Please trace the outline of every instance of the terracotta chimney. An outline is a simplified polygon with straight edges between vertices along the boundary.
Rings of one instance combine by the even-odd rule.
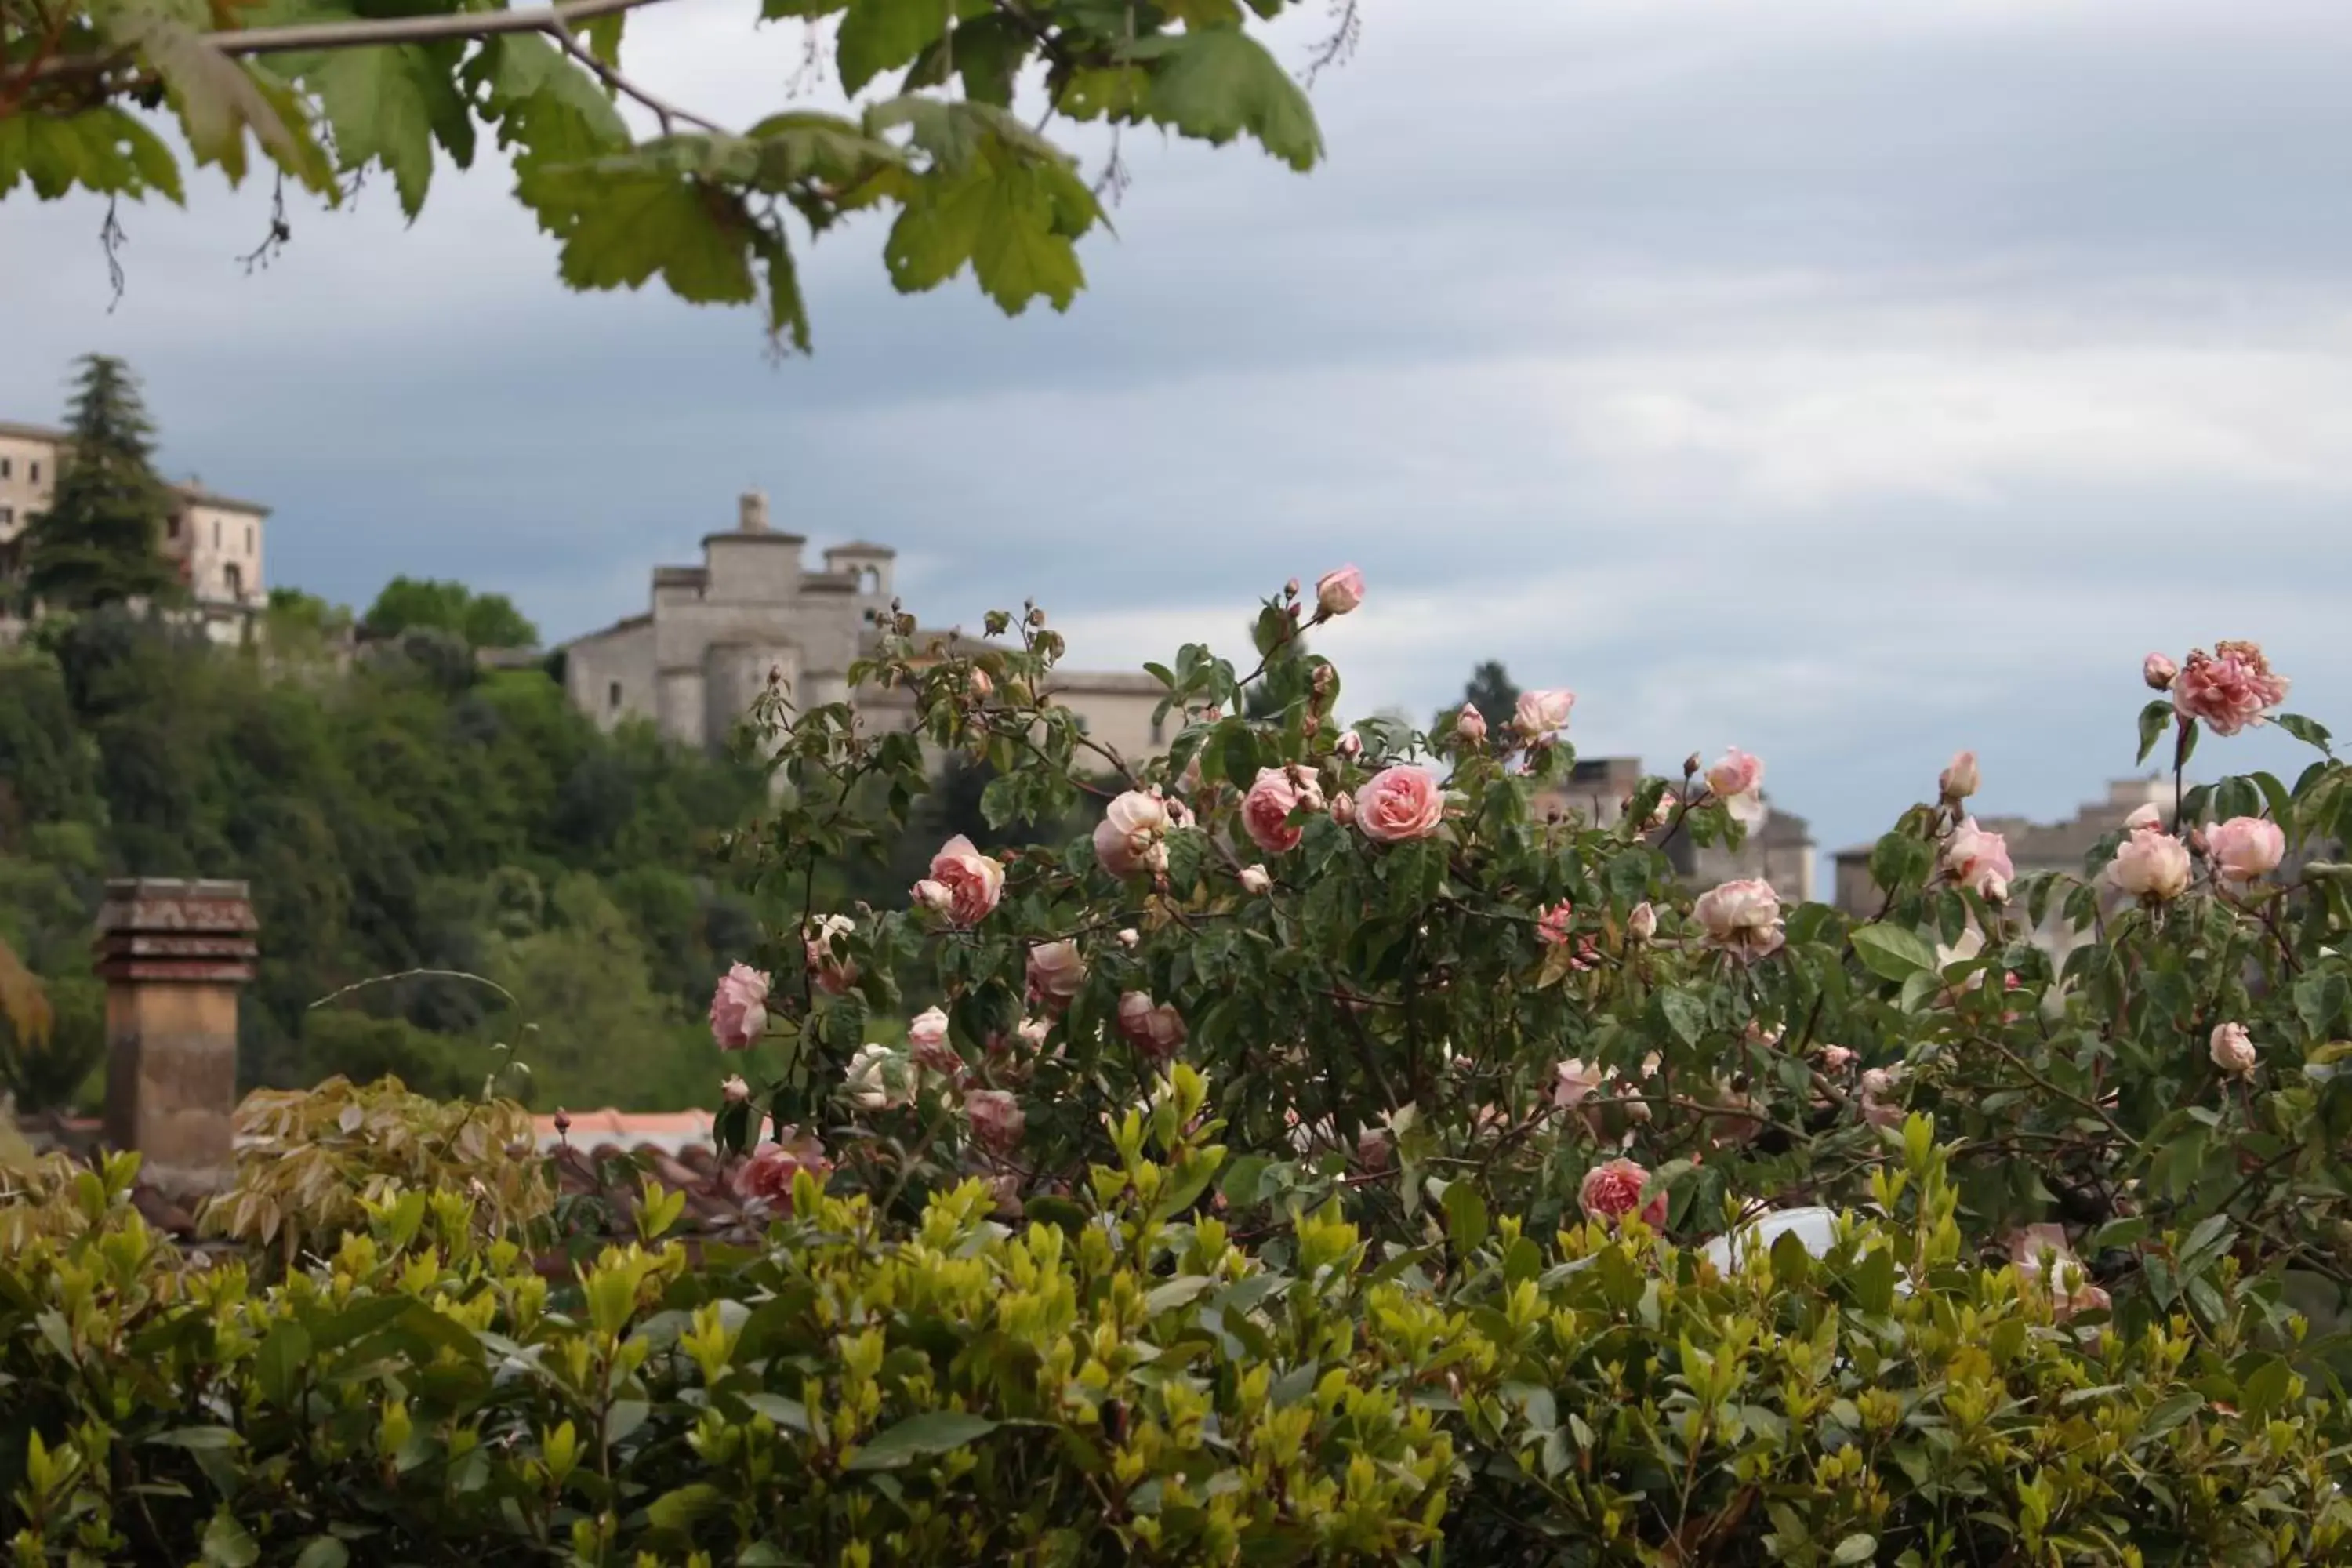
[[[254,974],[257,926],[244,881],[135,879],[109,881],[98,922],[97,972],[105,981],[109,1043],[104,1128],[109,1144],[142,1154],[142,1182],[173,1198],[192,1198],[225,1188],[233,1173],[239,990]]]

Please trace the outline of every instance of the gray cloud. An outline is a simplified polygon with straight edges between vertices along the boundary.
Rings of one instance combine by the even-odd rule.
[[[204,187],[188,211],[134,214],[131,295],[109,316],[90,205],[10,205],[0,294],[23,302],[0,363],[0,415],[47,415],[69,356],[90,346],[128,353],[147,374],[173,466],[277,502],[272,574],[357,600],[394,571],[454,574],[512,594],[557,635],[640,607],[649,563],[684,558],[752,483],[804,532],[898,542],[909,597],[940,621],[1038,595],[1088,662],[1133,662],[1188,636],[1234,638],[1259,592],[1348,558],[1366,567],[1374,599],[1324,643],[1348,668],[1349,704],[1432,710],[1486,656],[1531,682],[1578,687],[1580,744],[1672,760],[1735,742],[1768,755],[1775,794],[1835,845],[1874,832],[1965,742],[1986,755],[1989,809],[2061,813],[2129,765],[2138,654],[2250,633],[2268,641],[2306,711],[2341,710],[2352,659],[2335,630],[2352,389],[2352,232],[2341,200],[2352,115],[2334,79],[2352,20],[2328,0],[2222,11],[2181,0],[2116,9],[2100,0],[1817,0],[1515,5],[1496,0],[1370,0],[1362,52],[1317,89],[1331,162],[1304,180],[1244,147],[1214,152],[1129,135],[1135,187],[1086,257],[1092,287],[1070,313],[1003,321],[964,283],[911,300],[888,290],[872,224],[826,237],[807,266],[819,357],[771,370],[749,318],[646,296],[568,297],[498,167],[444,176],[414,229],[374,191],[351,214],[297,216],[295,245],[265,274],[236,267],[265,223],[267,193]],[[630,49],[647,79],[739,120],[771,107],[799,51],[789,30],[741,47],[745,5],[646,12]],[[2276,735],[2238,742],[2227,760],[2300,765]],[[1295,58],[1322,18],[1310,6],[1282,39]]]

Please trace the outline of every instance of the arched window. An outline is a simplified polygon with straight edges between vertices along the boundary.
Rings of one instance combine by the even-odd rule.
[[[862,594],[871,595],[878,594],[880,587],[880,574],[877,567],[868,566],[863,569],[859,575],[859,589]]]

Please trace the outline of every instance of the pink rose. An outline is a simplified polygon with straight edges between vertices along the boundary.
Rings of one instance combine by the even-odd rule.
[[[721,1050],[734,1051],[750,1048],[765,1034],[767,1024],[765,1003],[772,982],[769,974],[738,962],[719,980],[709,1008],[709,1023],[714,1040]]]
[[[975,666],[969,670],[968,689],[974,698],[983,701],[992,695],[993,688],[992,680],[985,669]]]
[[[1573,918],[1573,909],[1570,900],[1564,900],[1538,912],[1537,932],[1538,941],[1548,945],[1560,945],[1569,942]]]
[[[1523,692],[1517,700],[1513,726],[1522,737],[1531,740],[1556,732],[1568,725],[1576,698],[1573,691],[1562,688]]]
[[[1761,821],[1766,814],[1759,792],[1765,767],[1759,759],[1735,747],[1727,749],[1724,756],[1706,770],[1705,780],[1712,795],[1724,804],[1733,819],[1751,826]]]
[[[1895,1088],[1893,1076],[1886,1068],[1870,1068],[1862,1073],[1859,1081],[1862,1120],[1874,1127],[1893,1127],[1901,1125],[1905,1119],[1903,1107],[1891,1099]]]
[[[1242,804],[1243,826],[1254,843],[1269,854],[1285,852],[1298,846],[1304,830],[1288,820],[1297,808],[1319,809],[1322,804],[1319,789],[1312,779],[1283,768],[1263,768],[1250,786]]]
[[[927,1009],[909,1023],[908,1036],[910,1049],[915,1060],[926,1068],[952,1079],[961,1074],[964,1064],[950,1042],[950,1020],[942,1010],[936,1005]]]
[[[1036,944],[1029,951],[1026,972],[1030,997],[1055,1007],[1066,1006],[1081,988],[1087,971],[1075,939]]]
[[[2210,1036],[2209,1055],[2215,1066],[2225,1075],[2238,1077],[2250,1076],[2258,1065],[2258,1053],[2247,1029],[2241,1023],[2226,1022],[2216,1026]]]
[[[1364,597],[1365,586],[1363,576],[1359,569],[1349,563],[1328,573],[1319,579],[1317,587],[1317,602],[1319,612],[1326,616],[1334,617],[1346,615],[1360,606]]]
[[[909,1104],[913,1098],[915,1074],[909,1070],[910,1064],[887,1047],[877,1043],[867,1043],[860,1047],[845,1068],[845,1083],[853,1103],[866,1110],[879,1110]]]
[[[2210,657],[2201,649],[2192,650],[2172,686],[2174,706],[2178,713],[2201,721],[2216,734],[2228,736],[2264,721],[2265,711],[2284,702],[2291,682],[2272,671],[2258,644],[2241,640],[2218,642]]]
[[[944,845],[931,862],[929,879],[947,889],[950,899],[946,913],[954,925],[968,927],[976,924],[994,910],[1002,894],[1004,873],[1001,863],[979,852],[965,836],[959,835]]]
[[[1238,875],[1238,880],[1243,889],[1249,894],[1261,896],[1268,892],[1272,886],[1272,879],[1262,866],[1253,864],[1243,868]]]
[[[1560,1060],[1556,1066],[1551,1099],[1556,1107],[1567,1109],[1581,1104],[1599,1091],[1608,1075],[1596,1066],[1589,1065],[1577,1058]]]
[[[1146,993],[1131,991],[1122,994],[1118,1006],[1118,1026],[1127,1038],[1152,1060],[1164,1061],[1174,1057],[1184,1043],[1188,1033],[1181,1015],[1171,1003],[1155,1005]]]
[[[929,878],[915,882],[910,892],[913,903],[944,916],[953,908],[954,895],[950,889],[943,882]]]
[[[1939,775],[1940,798],[1950,803],[1964,800],[1977,792],[1980,784],[1980,773],[1976,755],[1971,750],[1958,752]]]
[[[1943,852],[1944,871],[1955,884],[1968,888],[1992,903],[2005,902],[2014,871],[2003,836],[1980,829],[1973,818],[1967,818],[1955,829]]]
[[[1653,1228],[1663,1227],[1666,1215],[1666,1194],[1661,1192],[1644,1204],[1641,1195],[1649,1180],[1648,1170],[1633,1161],[1620,1158],[1598,1165],[1587,1172],[1580,1186],[1580,1204],[1589,1216],[1600,1219],[1613,1228],[1638,1209],[1642,1219]]]
[[[1167,862],[1166,834],[1171,826],[1166,802],[1160,795],[1129,790],[1114,798],[1094,833],[1093,843],[1097,861],[1114,877],[1124,879],[1145,871],[1154,874],[1166,870]]]
[[[1627,933],[1629,941],[1638,943],[1649,942],[1654,936],[1657,927],[1657,915],[1650,901],[1644,900],[1636,905],[1628,916]]]
[[[1847,1047],[1832,1044],[1821,1047],[1818,1053],[1824,1072],[1841,1074],[1850,1068],[1856,1058],[1856,1053]]]
[[[1025,1129],[1025,1115],[1016,1098],[1007,1090],[982,1089],[967,1091],[963,1109],[977,1143],[1002,1155],[1016,1148]]]
[[[722,1081],[721,1089],[723,1100],[729,1104],[742,1103],[750,1099],[750,1089],[744,1079],[739,1075],[731,1075]]]
[[[2284,833],[2277,824],[2257,817],[2235,817],[2214,826],[2207,836],[2208,849],[2225,880],[2243,885],[2275,869],[2283,859],[2285,847]]]
[[[1455,726],[1456,737],[1466,747],[1475,748],[1483,744],[1487,735],[1487,722],[1482,712],[1475,706],[1465,705],[1458,714]]]
[[[2164,817],[2155,803],[2145,803],[2128,814],[2124,822],[2126,831],[2135,832],[2144,829],[2161,829],[2165,825]]]
[[[792,1211],[793,1181],[800,1171],[806,1168],[821,1186],[833,1167],[819,1142],[813,1137],[797,1136],[795,1129],[788,1125],[778,1128],[778,1141],[760,1146],[733,1173],[732,1184],[739,1196],[788,1215]]]
[[[858,973],[854,964],[847,962],[837,943],[856,927],[855,921],[844,915],[833,914],[816,918],[804,937],[804,961],[815,987],[832,994],[845,994],[855,983]]]
[[[1341,733],[1335,742],[1335,750],[1341,758],[1352,760],[1360,754],[1362,745],[1361,737],[1356,731],[1350,730]]]
[[[1134,928],[1122,928],[1117,934],[1117,940],[1122,947],[1131,951],[1139,946],[1140,933]]]
[[[2048,1294],[2055,1315],[2061,1321],[2081,1311],[2108,1309],[2111,1300],[2105,1290],[2090,1281],[2086,1270],[2073,1252],[2063,1226],[2040,1224],[2023,1227],[2008,1237],[2007,1250],[2012,1264],[2032,1284]]]
[[[1353,806],[1357,824],[1368,837],[1385,844],[1423,838],[1435,832],[1444,817],[1444,799],[1436,781],[1419,768],[1399,764],[1384,770],[1366,783]]]
[[[2162,653],[2151,652],[2143,660],[2143,679],[2151,689],[2161,691],[2171,689],[2179,673],[2179,668],[2175,661]]]
[[[2139,827],[2119,845],[2108,871],[2116,885],[2137,899],[2165,902],[2186,892],[2192,871],[2189,851],[2177,838],[2154,828]]]
[[[1031,1018],[1024,1021],[1016,1031],[1020,1040],[1033,1050],[1042,1050],[1049,1040],[1052,1027],[1051,1020],[1042,1018]]]
[[[1724,883],[1699,896],[1692,912],[1706,931],[1709,944],[1728,952],[1744,963],[1754,963],[1778,951],[1785,940],[1778,896],[1765,880],[1748,879]]]
[[[1342,826],[1353,825],[1356,816],[1355,803],[1351,795],[1342,791],[1333,797],[1330,806],[1330,814],[1334,821]]]

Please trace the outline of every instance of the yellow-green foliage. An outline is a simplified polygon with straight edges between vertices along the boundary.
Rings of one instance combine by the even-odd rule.
[[[2039,1289],[1964,1263],[1941,1154],[1921,1132],[1885,1196],[1905,1223],[1857,1222],[1818,1259],[1788,1241],[1728,1277],[1641,1228],[1569,1230],[1549,1245],[1456,1205],[1459,1250],[1374,1258],[1335,1209],[1300,1214],[1255,1257],[1213,1219],[1179,1220],[1223,1163],[1201,1080],[1184,1068],[1110,1130],[1119,1163],[1094,1172],[1099,1208],[1003,1226],[980,1181],[938,1192],[903,1234],[802,1173],[789,1219],[756,1248],[694,1253],[661,1237],[675,1206],[650,1192],[641,1233],[552,1286],[464,1191],[384,1190],[352,1198],[360,1218],[328,1252],[267,1286],[236,1264],[181,1271],[127,1204],[128,1161],[93,1176],[100,1222],[25,1237],[0,1254],[0,1531],[20,1563],[2325,1563],[2347,1559],[2339,1416],[2288,1364],[2293,1326],[2228,1280],[2229,1311],[2131,1335],[2058,1322]]]
[[[495,1230],[518,1230],[551,1212],[553,1198],[528,1112],[510,1100],[444,1102],[412,1093],[394,1077],[362,1087],[337,1076],[309,1091],[256,1091],[240,1106],[236,1120],[239,1142],[234,1186],[207,1204],[202,1219],[206,1232],[260,1246],[278,1245],[289,1258],[304,1248],[329,1247],[342,1231],[363,1224],[368,1205],[404,1189],[467,1194],[484,1222]]]

